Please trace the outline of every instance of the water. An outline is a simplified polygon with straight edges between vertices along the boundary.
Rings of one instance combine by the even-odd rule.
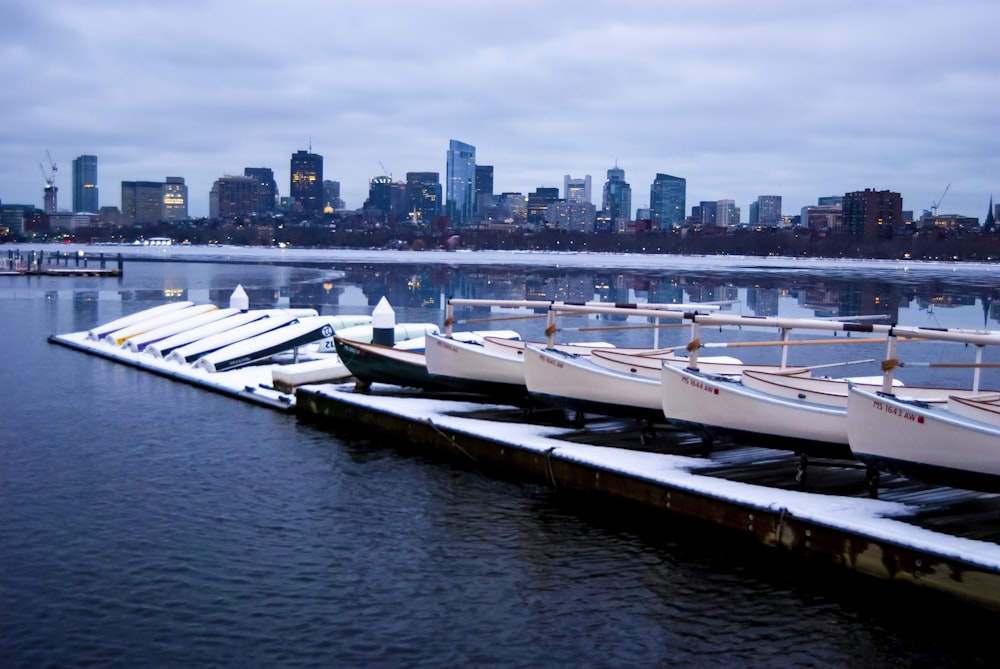
[[[462,666],[995,667],[999,652],[984,628],[996,629],[996,615],[788,558],[697,526],[623,507],[599,506],[548,488],[494,479],[467,466],[416,453],[408,445],[298,419],[46,343],[49,334],[75,331],[162,302],[164,290],[211,291],[214,302],[241,281],[255,299],[291,293],[291,306],[318,306],[325,312],[355,312],[387,293],[401,320],[428,320],[419,305],[435,294],[494,290],[508,275],[484,268],[330,267],[128,263],[123,280],[0,278],[0,667],[82,666],[121,667]],[[946,313],[950,321],[983,323],[979,297]],[[541,284],[587,284],[581,276],[545,270]],[[900,309],[900,321],[929,318],[914,296]],[[949,293],[961,290],[940,279],[913,289]],[[784,310],[802,309],[793,294],[784,294]],[[762,276],[739,279],[742,293]]]

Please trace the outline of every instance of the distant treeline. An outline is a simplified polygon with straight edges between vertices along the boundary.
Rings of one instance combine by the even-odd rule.
[[[241,224],[216,221],[178,222],[143,226],[78,228],[71,233],[58,232],[32,236],[33,242],[66,240],[81,243],[131,243],[139,239],[168,236],[176,243],[269,246],[283,245],[310,248],[340,248],[483,249],[709,255],[729,255],[940,260],[1000,261],[1000,234],[980,232],[923,231],[890,239],[864,241],[841,235],[820,236],[801,228],[755,229],[741,228],[724,233],[703,233],[695,230],[653,231],[630,233],[583,233],[548,230],[537,231],[480,229],[472,227],[455,230],[419,230],[409,226],[382,225],[346,229],[342,226],[277,224],[273,222]]]

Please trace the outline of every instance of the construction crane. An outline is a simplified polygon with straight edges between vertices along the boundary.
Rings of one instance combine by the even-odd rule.
[[[47,148],[46,153],[50,167],[49,171],[46,171],[44,166],[40,162],[39,165],[41,170],[46,184],[44,190],[44,211],[47,213],[55,213],[57,209],[57,188],[55,185],[55,175],[57,171],[57,165],[53,160],[50,153]]]
[[[48,149],[47,148],[46,153],[50,167],[48,173],[42,163],[39,163],[40,169],[42,170],[43,176],[47,186],[50,187],[54,185],[55,179],[55,175],[57,171],[57,164],[54,162]]]
[[[385,175],[385,176],[390,177],[389,178],[391,182],[392,177],[390,173],[387,171],[385,167],[381,161],[378,161],[379,164]]]
[[[944,190],[944,191],[937,201],[932,202],[932,212],[933,216],[937,217],[938,213],[939,207],[944,198],[948,192],[951,184],[949,183]]]

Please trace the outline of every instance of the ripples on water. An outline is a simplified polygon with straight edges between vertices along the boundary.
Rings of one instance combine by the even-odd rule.
[[[45,302],[0,300],[0,406],[3,410],[0,474],[0,666],[245,667],[306,666],[698,667],[991,666],[997,651],[978,629],[998,623],[996,617],[795,561],[695,526],[621,507],[596,504],[547,488],[494,480],[466,465],[415,454],[404,444],[333,430],[45,343],[46,335],[64,330],[67,316]]]

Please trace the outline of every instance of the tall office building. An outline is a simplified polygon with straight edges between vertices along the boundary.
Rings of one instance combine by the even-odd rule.
[[[559,201],[559,189],[555,187],[539,187],[532,193],[530,193],[527,199],[527,221],[528,225],[543,226],[549,222],[548,211],[550,206]]]
[[[122,181],[121,186],[121,192],[122,204],[121,209],[123,223],[131,225],[155,223],[160,221],[163,217],[163,192],[164,184],[160,182],[136,181]]]
[[[246,167],[244,170],[244,176],[257,179],[259,185],[258,189],[259,201],[255,211],[259,214],[266,214],[276,211],[278,191],[277,186],[272,169],[263,167]]]
[[[73,178],[73,211],[79,213],[83,212],[96,213],[99,209],[97,178],[97,157],[93,155],[81,155],[74,159],[72,164]]]
[[[607,170],[607,180],[604,185],[602,207],[610,223],[613,230],[622,229],[624,224],[631,220],[631,187],[625,180],[625,171],[616,165],[614,168]]]
[[[169,221],[181,221],[188,219],[188,190],[183,177],[167,177],[163,186],[163,219]]]
[[[450,140],[446,166],[446,203],[447,213],[451,217],[453,226],[459,227],[470,221],[474,213],[475,201],[475,180],[476,176],[475,163],[475,147],[471,145],[455,140]]]
[[[390,176],[380,175],[371,178],[369,182],[369,195],[364,204],[365,213],[369,220],[388,221],[393,212],[392,201],[392,181]]]
[[[494,169],[492,165],[475,165],[475,210],[477,214],[481,216],[484,211],[489,207],[495,205],[495,200],[493,192]]]
[[[407,217],[427,223],[433,218],[442,215],[442,191],[438,172],[408,172],[406,175]]]
[[[260,202],[260,182],[253,176],[225,176],[215,181],[211,190],[209,206],[210,212],[209,216],[213,219],[228,219],[245,217],[256,213]]]
[[[341,197],[341,185],[339,181],[329,180],[323,180],[323,190],[324,212],[328,209],[333,210],[345,209],[345,204]]]
[[[304,212],[319,213],[323,212],[323,157],[300,149],[292,155],[290,165],[290,195],[293,200],[295,208]]]
[[[650,216],[654,228],[666,230],[682,225],[685,219],[686,205],[686,179],[665,174],[657,173],[650,187]]]
[[[863,191],[845,193],[843,201],[842,228],[845,234],[858,240],[871,241],[893,238],[902,228],[904,223],[902,215],[902,199],[899,193],[887,191],[875,191],[870,188]]]
[[[573,178],[569,175],[564,175],[564,180],[563,199],[568,202],[585,203],[592,203],[591,175],[587,175],[583,178]]]
[[[749,222],[751,226],[766,226],[771,227],[778,226],[782,220],[782,200],[781,196],[773,195],[760,195],[750,208]]]

